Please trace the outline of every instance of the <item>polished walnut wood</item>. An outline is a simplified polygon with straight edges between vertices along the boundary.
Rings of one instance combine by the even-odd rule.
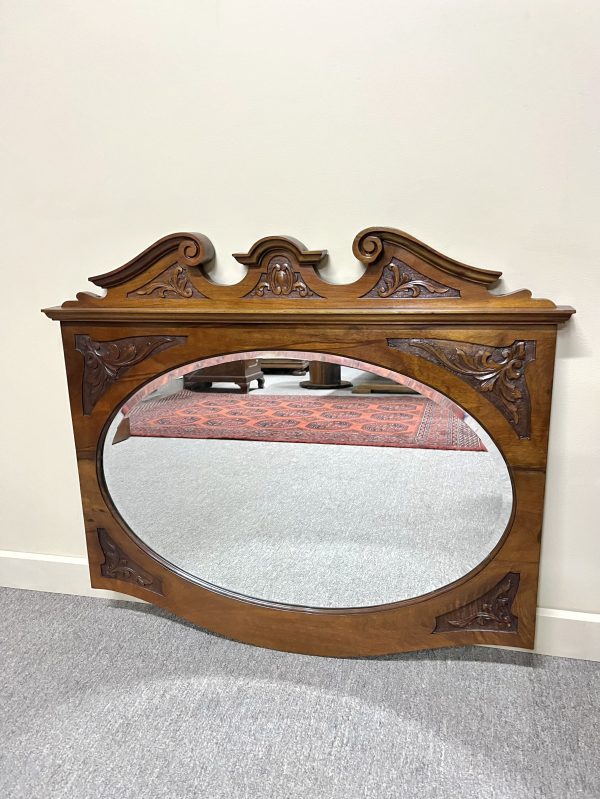
[[[215,255],[211,242],[204,235],[183,233],[165,237],[119,269],[91,278],[107,295],[83,293],[46,313],[61,324],[77,456],[92,586],[119,591],[155,603],[203,627],[253,644],[296,652],[336,656],[370,655],[465,644],[501,644],[529,648],[533,646],[549,423],[557,325],[569,319],[574,309],[533,297],[527,289],[506,295],[489,292],[501,273],[463,265],[402,232],[387,228],[368,228],[357,235],[352,252],[366,266],[362,277],[348,285],[332,285],[318,275],[327,252],[308,249],[292,238],[274,236],[261,239],[247,253],[234,256],[249,270],[236,286],[214,284],[205,269]],[[204,358],[276,351],[306,360],[310,353],[326,353],[334,363],[363,362],[374,365],[383,376],[404,375],[425,393],[430,387],[453,399],[486,428],[506,460],[513,486],[514,504],[509,526],[489,556],[460,580],[423,596],[378,607],[330,610],[290,606],[240,596],[183,572],[149,549],[123,519],[107,491],[103,476],[103,447],[108,428],[123,402],[154,378]],[[267,511],[277,513],[277,497]]]

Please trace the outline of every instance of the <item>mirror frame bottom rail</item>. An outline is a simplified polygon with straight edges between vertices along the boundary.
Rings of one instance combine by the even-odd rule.
[[[203,270],[215,253],[209,240],[197,233],[167,236],[121,268],[91,279],[108,292],[102,297],[86,293],[44,313],[61,322],[92,586],[122,592],[156,604],[204,628],[243,642],[292,652],[339,657],[378,655],[421,649],[479,644],[533,648],[548,436],[557,326],[575,311],[533,298],[528,291],[502,296],[487,291],[500,274],[459,264],[401,232],[383,228],[365,230],[355,238],[354,253],[367,267],[356,283],[332,286],[321,279],[316,268],[325,256],[324,251],[310,251],[294,239],[267,237],[236,258],[248,267],[248,274],[236,286],[217,286]],[[106,490],[102,469],[102,448],[108,426],[124,402],[160,376],[203,359],[259,351],[283,351],[295,358],[297,353],[323,353],[344,362],[360,361],[378,368],[380,374],[398,373],[453,400],[486,429],[506,461],[513,486],[513,513],[503,536],[489,556],[466,576],[427,595],[382,606],[333,610],[285,606],[236,595],[191,578],[147,548],[122,519]],[[278,500],[274,496],[269,511],[276,512]]]

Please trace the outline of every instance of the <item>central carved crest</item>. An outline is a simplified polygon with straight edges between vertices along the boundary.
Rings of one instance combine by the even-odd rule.
[[[299,272],[293,269],[287,256],[283,255],[276,255],[268,261],[267,271],[261,274],[258,282],[247,297],[265,297],[269,295],[297,298],[320,297],[308,287]]]
[[[275,256],[269,263],[266,279],[259,283],[255,291],[258,296],[263,296],[266,290],[270,290],[274,295],[288,295],[296,291],[302,296],[307,296],[310,291],[298,273],[294,273],[288,260],[285,256]]]

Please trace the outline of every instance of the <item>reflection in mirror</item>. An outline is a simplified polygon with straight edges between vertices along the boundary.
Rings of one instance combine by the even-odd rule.
[[[362,362],[313,353],[259,352],[208,359],[176,370],[144,387],[119,410],[106,435],[102,463],[108,492],[122,518],[149,549],[190,576],[228,591],[274,603],[326,608],[361,607],[394,602],[425,594],[464,576],[488,556],[503,535],[512,511],[512,487],[506,464],[490,437],[470,416],[444,396],[405,377]]]

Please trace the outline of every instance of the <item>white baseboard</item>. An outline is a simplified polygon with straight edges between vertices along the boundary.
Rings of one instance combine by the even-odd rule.
[[[124,599],[124,595],[116,592],[91,588],[87,558],[82,558],[4,550],[0,550],[0,586],[66,594],[119,599]],[[133,597],[127,596],[131,601],[140,601]]]
[[[551,655],[589,660],[600,661],[600,613],[578,612],[538,607],[536,617],[536,627],[535,652]]]
[[[0,550],[0,586],[58,593],[139,601],[132,597],[115,592],[91,588],[87,560],[82,558]],[[537,608],[536,652],[549,655],[600,661],[600,614],[541,608]]]

